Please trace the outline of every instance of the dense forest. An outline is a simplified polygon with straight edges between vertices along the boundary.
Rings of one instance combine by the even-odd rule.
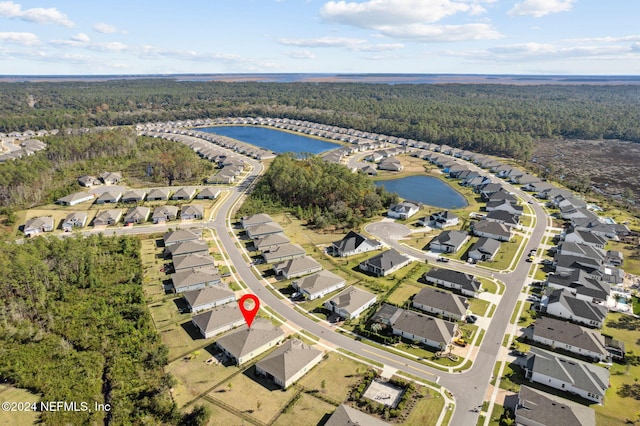
[[[619,139],[640,142],[640,86],[590,85],[538,85],[534,86],[465,84],[429,85],[402,85],[339,83],[262,83],[182,82],[171,80],[146,80],[142,79],[99,82],[58,82],[0,83],[0,131],[6,132],[35,129],[124,125],[142,122],[237,116],[263,116],[301,119],[384,134],[438,143],[521,159],[529,158],[535,138]]]
[[[192,420],[189,415],[183,417],[172,402],[168,390],[172,385],[172,378],[164,372],[168,352],[158,336],[145,303],[141,285],[140,241],[130,237],[104,237],[100,235],[83,238],[47,239],[41,237],[19,244],[0,241],[0,269],[4,273],[0,285],[0,379],[40,394],[43,401],[86,401],[112,404],[110,412],[42,412],[42,420],[47,424],[155,424],[174,424]]]
[[[185,145],[170,141],[145,137],[137,137],[132,129],[119,129],[117,130],[99,130],[76,135],[64,135],[50,136],[43,139],[48,145],[46,149],[28,157],[4,163],[0,168],[0,206],[11,207],[19,207],[52,202],[61,197],[82,189],[77,183],[77,178],[84,174],[96,175],[101,172],[110,171],[124,172],[124,177],[155,183],[170,185],[174,183],[199,183],[214,171],[214,165],[207,161],[202,160],[189,148]]]
[[[238,213],[244,215],[270,211],[276,208],[287,208],[300,219],[307,220],[309,225],[322,229],[330,227],[334,229],[355,228],[367,218],[379,213],[399,200],[397,194],[388,192],[382,187],[376,187],[370,179],[364,175],[352,173],[342,165],[327,162],[316,156],[299,159],[294,158],[290,153],[277,156]]]

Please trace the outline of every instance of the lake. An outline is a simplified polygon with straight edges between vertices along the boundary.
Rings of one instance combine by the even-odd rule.
[[[305,136],[262,127],[252,126],[218,126],[214,127],[199,128],[200,131],[221,135],[254,145],[277,153],[281,153],[290,152],[298,154],[303,153],[317,154],[341,147],[340,145]]]
[[[403,178],[375,181],[376,185],[385,187],[388,191],[397,193],[401,198],[412,201],[422,203],[428,205],[445,209],[459,209],[467,206],[468,204],[463,196],[446,183],[437,178],[429,176],[411,176]]]

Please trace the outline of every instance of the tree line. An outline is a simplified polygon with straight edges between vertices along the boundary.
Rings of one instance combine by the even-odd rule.
[[[262,116],[298,119],[443,144],[476,151],[524,159],[529,158],[535,138],[617,139],[640,142],[640,85],[539,85],[531,86],[488,84],[397,85],[350,83],[271,83],[183,82],[167,79],[140,79],[97,82],[52,82],[0,83],[0,131],[7,132],[38,128],[42,129],[126,125],[143,122],[238,116]]]

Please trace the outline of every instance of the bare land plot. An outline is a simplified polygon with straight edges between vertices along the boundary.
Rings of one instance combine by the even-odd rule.
[[[360,379],[359,375],[363,373],[368,367],[338,353],[333,352],[328,354],[327,359],[324,360],[297,383],[309,390],[319,392],[324,396],[334,401],[341,402],[345,400],[352,389]]]
[[[273,424],[275,426],[288,426],[292,425],[301,426],[315,426],[321,423],[322,419],[331,414],[335,411],[336,407],[324,401],[306,393],[302,393],[299,399],[284,413],[279,416]]]

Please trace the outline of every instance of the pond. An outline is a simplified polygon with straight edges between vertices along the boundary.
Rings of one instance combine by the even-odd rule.
[[[465,198],[446,183],[437,178],[429,176],[409,176],[404,178],[385,180],[380,180],[375,182],[376,185],[385,187],[388,191],[397,193],[402,198],[408,200],[422,203],[428,205],[445,209],[459,209],[467,206],[468,204]]]
[[[291,152],[297,154],[306,153],[317,154],[341,147],[341,145],[305,136],[267,128],[254,126],[217,126],[197,129],[201,131],[221,135],[254,145],[277,153]]]

